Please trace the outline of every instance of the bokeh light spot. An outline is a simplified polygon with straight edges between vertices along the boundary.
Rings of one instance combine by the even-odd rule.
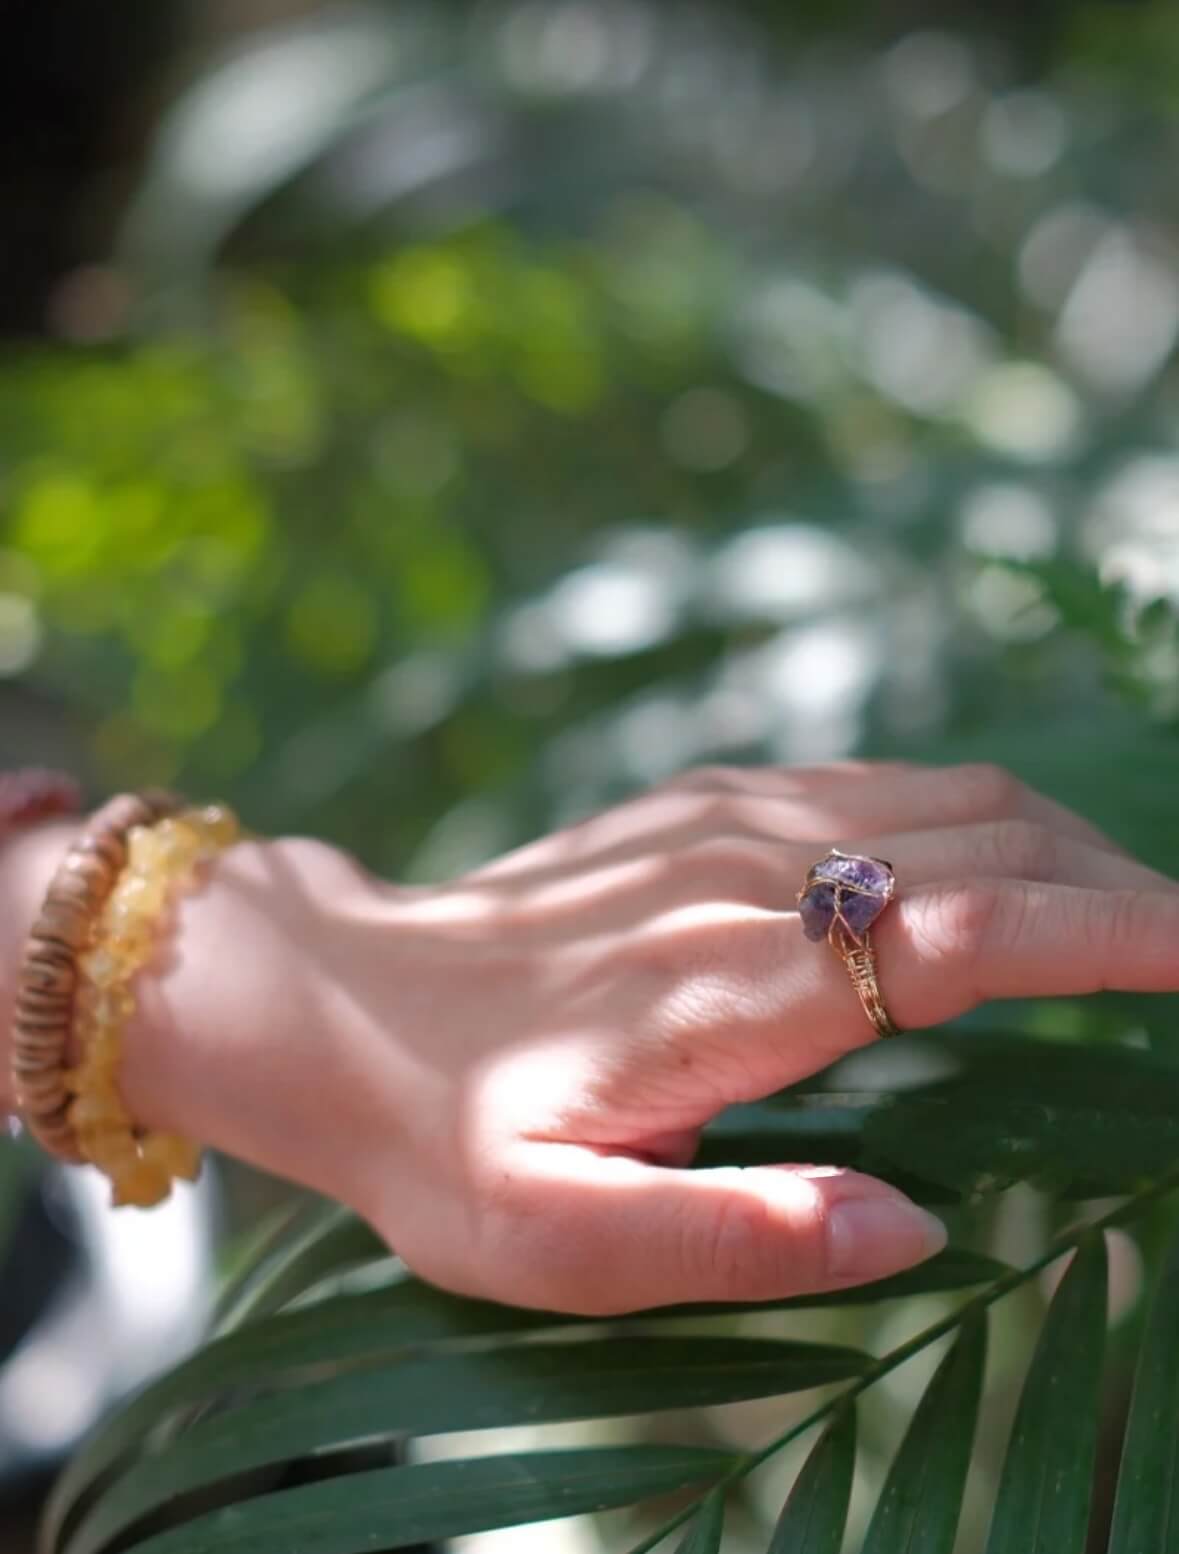
[[[37,608],[33,601],[19,594],[0,591],[0,676],[13,676],[21,673],[30,667],[36,659],[43,640],[43,633]]]
[[[1080,404],[1074,391],[1051,369],[1033,362],[1013,362],[992,367],[980,381],[963,417],[980,442],[1011,457],[1030,462],[1048,461],[1069,454],[1079,439],[1082,421]]]

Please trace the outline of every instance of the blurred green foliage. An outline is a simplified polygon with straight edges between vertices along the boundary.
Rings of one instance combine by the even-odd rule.
[[[84,738],[95,788],[157,780],[232,799],[260,831],[313,830],[401,877],[442,876],[697,761],[816,761],[856,752],[1004,762],[1179,876],[1179,366],[1179,193],[1173,97],[1179,28],[1166,5],[1022,8],[1029,53],[1015,60],[994,34],[827,30],[830,8],[764,7],[764,28],[738,7],[520,3],[335,7],[204,62],[166,110],[111,269],[72,278],[56,314],[61,340],[0,363],[0,674],[57,702]],[[1174,1039],[1169,1000],[1125,997],[987,1010],[967,1026],[1148,1045]],[[988,1148],[1039,1135],[989,1112],[969,1085],[970,1115]],[[739,1158],[740,1113],[723,1120],[704,1146],[718,1160]],[[1029,1081],[1023,1058],[991,1086],[1014,1105]]]
[[[110,342],[25,352],[0,371],[4,511],[0,524],[0,661],[57,692],[86,730],[99,784],[158,779],[235,797],[259,828],[311,828],[353,846],[379,868],[445,872],[696,759],[819,759],[857,749],[1005,759],[1107,822],[1122,838],[1179,869],[1179,835],[1171,802],[1179,676],[1175,330],[1179,296],[1167,268],[1174,127],[1072,66],[1034,88],[1018,85],[993,43],[925,32],[865,52],[848,40],[773,57],[756,26],[720,17],[685,28],[654,9],[581,8],[598,26],[557,27],[578,8],[501,6],[448,30],[433,12],[374,11],[367,25],[396,49],[351,95],[335,91],[328,19],[210,67],[166,121],[133,218],[123,272],[141,296],[140,322]],[[306,48],[333,109],[288,122],[289,151],[250,170],[250,119],[242,119],[241,173],[192,172],[207,112],[229,115],[251,69],[259,140],[275,132],[264,107],[290,45]],[[362,150],[392,186],[428,137],[404,112],[444,81],[447,113],[493,115],[436,184],[450,201],[364,193]]]

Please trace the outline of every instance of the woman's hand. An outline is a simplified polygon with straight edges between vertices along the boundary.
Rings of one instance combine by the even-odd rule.
[[[926,1027],[991,998],[1123,989],[1179,990],[1179,888],[1124,854],[1085,822],[990,766],[944,769],[850,763],[809,770],[700,770],[442,887],[402,890],[375,882],[335,850],[310,841],[243,845],[221,863],[207,891],[184,904],[173,966],[148,986],[127,1073],[128,1100],[146,1122],[184,1130],[350,1202],[426,1277],[457,1290],[510,1302],[597,1314],[693,1300],[759,1300],[876,1279],[930,1255],[944,1240],[940,1226],[890,1188],[856,1172],[796,1165],[688,1171],[699,1128],[728,1103],[764,1097],[875,1037],[837,955],[803,938],[794,898],[809,865],[835,846],[892,860],[899,894],[873,931],[884,1001],[901,1028]]]

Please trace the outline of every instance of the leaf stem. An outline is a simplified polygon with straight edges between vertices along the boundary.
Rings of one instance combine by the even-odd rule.
[[[1088,1237],[1137,1217],[1147,1206],[1179,1186],[1179,1166],[1094,1220],[1068,1228],[1055,1237],[1044,1251],[1025,1267],[1010,1270],[945,1317],[939,1319],[875,1362],[848,1386],[759,1449],[739,1456],[731,1469],[708,1487],[708,1493],[719,1492],[739,1481],[780,1450],[933,1343],[957,1329],[971,1313],[985,1309],[1015,1290]],[[694,1502],[630,1548],[627,1554],[646,1554],[696,1514],[699,1502]]]

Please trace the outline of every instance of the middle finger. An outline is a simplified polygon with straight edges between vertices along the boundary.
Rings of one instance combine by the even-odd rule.
[[[622,930],[676,907],[709,902],[737,903],[777,912],[792,910],[809,866],[828,850],[823,844],[783,842],[762,836],[705,832],[686,841],[672,852],[651,852],[546,881],[502,881],[497,890],[512,900],[517,927],[531,926],[543,936],[562,936],[571,917],[581,933]],[[919,886],[969,878],[1002,878],[1112,890],[1136,889],[1179,891],[1178,884],[1133,860],[1063,836],[1029,821],[1005,821],[839,843],[840,850],[884,858],[894,866],[900,893]]]

